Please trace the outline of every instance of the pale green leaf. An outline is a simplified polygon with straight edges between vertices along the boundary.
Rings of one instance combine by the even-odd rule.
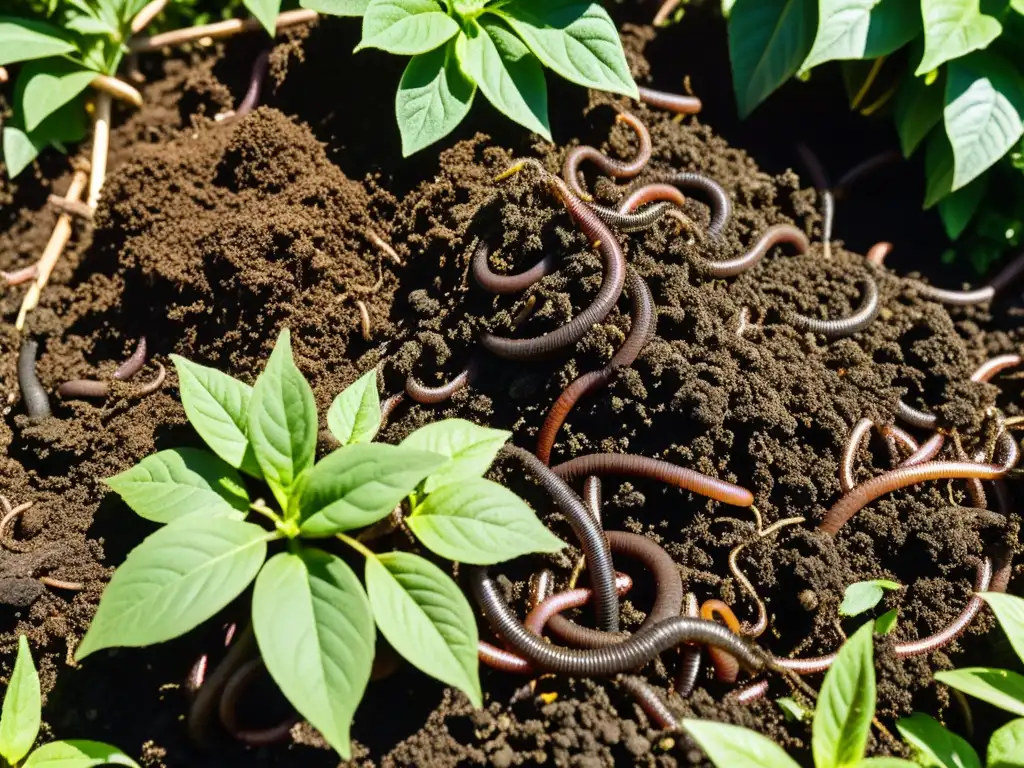
[[[955,670],[936,672],[934,676],[936,680],[1019,716],[1024,716],[1024,676],[1012,671],[982,667],[974,667]]]
[[[68,740],[53,742],[42,746],[31,754],[22,768],[91,768],[95,766],[112,765],[128,766],[130,768],[139,768],[138,764],[116,747],[100,742],[85,740]]]
[[[769,738],[749,729],[722,723],[690,719],[684,719],[681,724],[708,756],[717,768],[796,768],[799,764],[786,754],[784,749]]]
[[[898,617],[898,609],[893,609],[884,613],[875,620],[874,625],[874,630],[876,634],[883,635],[888,635],[896,625]]]
[[[908,73],[895,98],[894,109],[894,117],[903,155],[908,158],[928,134],[943,118],[944,84],[936,83],[927,85],[923,79],[912,76]]]
[[[22,633],[18,638],[18,650],[14,668],[7,685],[0,716],[0,756],[12,765],[20,761],[31,749],[37,737],[41,722],[41,693],[39,677],[33,661],[26,636]]]
[[[423,489],[428,493],[446,484],[479,477],[486,473],[498,452],[511,436],[511,432],[479,426],[463,419],[448,419],[426,425],[415,431],[402,442],[402,446],[427,451],[449,457],[450,461],[430,476]]]
[[[112,27],[107,21],[90,16],[83,15],[71,16],[64,25],[65,29],[70,30],[82,35],[92,35],[115,36],[120,32],[116,27]]]
[[[14,101],[15,111],[19,116],[26,131],[30,134],[49,116],[83,92],[95,78],[97,74],[63,57],[38,61],[31,61],[23,65],[16,84]]]
[[[60,29],[42,21],[31,19],[8,16],[0,16],[0,66],[18,62],[62,55],[76,50],[74,43],[66,38]]]
[[[411,59],[405,70],[396,95],[396,115],[401,135],[403,157],[407,157],[450,134],[469,112],[477,87],[462,71],[455,55],[455,41],[450,41],[447,45]]]
[[[873,662],[873,625],[868,623],[855,632],[841,648],[835,661],[825,676],[816,707],[812,730],[812,749],[816,768],[841,768],[858,762],[864,755],[874,713],[876,689]]]
[[[959,189],[939,201],[938,210],[949,240],[956,240],[963,232],[973,218],[986,194],[989,184],[989,174],[982,174],[966,186]]]
[[[277,17],[280,11],[281,0],[242,0],[245,6],[253,16],[257,18],[266,31],[273,37],[276,33],[276,23]]]
[[[847,586],[842,602],[838,610],[839,614],[843,616],[855,616],[872,609],[881,601],[885,590],[897,590],[902,587],[899,583],[885,579],[878,579],[859,582]]]
[[[1024,719],[1016,719],[996,730],[991,737],[987,749],[987,768],[1024,768]]]
[[[356,49],[376,48],[400,55],[413,55],[426,53],[439,47],[459,33],[459,24],[445,12],[436,0],[371,0],[363,15],[362,38]]]
[[[813,710],[808,710],[803,706],[790,697],[779,697],[775,702],[782,711],[787,721],[796,722],[809,721],[813,714]]]
[[[924,56],[915,71],[915,75],[921,76],[937,68],[944,63],[963,56],[973,51],[985,48],[1001,34],[1002,27],[998,20],[981,12],[981,0],[920,0],[925,40]]]
[[[896,726],[902,736],[914,749],[920,764],[936,768],[982,768],[977,754],[967,741],[945,728],[929,715],[915,712],[910,716],[897,721]]]
[[[806,71],[823,63],[836,60],[871,59],[890,54],[914,38],[921,31],[921,16],[916,4],[907,0],[819,0],[818,27],[812,48],[800,69]]]
[[[364,14],[370,0],[300,0],[299,6],[329,15],[347,17],[358,17]]]
[[[1024,599],[1010,594],[991,592],[980,593],[980,597],[985,600],[993,611],[1019,658],[1024,662]]]
[[[337,396],[330,407],[327,416],[328,427],[336,439],[343,445],[373,441],[381,422],[381,409],[377,385],[376,369],[371,369]]]

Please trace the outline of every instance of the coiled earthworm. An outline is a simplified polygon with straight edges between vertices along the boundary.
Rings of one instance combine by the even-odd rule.
[[[646,166],[650,159],[653,147],[649,131],[646,126],[637,116],[621,111],[616,117],[616,122],[626,123],[636,133],[639,146],[635,157],[629,161],[614,160],[593,147],[584,145],[573,148],[566,155],[563,167],[563,177],[572,192],[584,200],[591,201],[590,196],[579,183],[579,167],[583,161],[588,160],[598,167],[601,172],[615,178],[631,178],[641,172]]]
[[[854,426],[851,431],[842,455],[839,478],[840,486],[843,493],[849,493],[857,485],[854,477],[854,466],[856,459],[856,455],[860,448],[866,435],[873,426],[873,422],[866,418],[861,418]]]
[[[1022,361],[1022,356],[1014,354],[1005,354],[994,357],[988,360],[979,366],[972,374],[970,380],[976,382],[989,382],[995,375],[1008,368],[1020,365]]]
[[[1006,472],[1003,467],[991,464],[978,464],[970,462],[940,461],[932,461],[910,466],[905,466],[886,472],[859,485],[850,493],[843,495],[828,511],[817,529],[834,536],[846,522],[865,506],[883,495],[908,486],[931,480],[976,478],[984,480],[994,480],[1003,477]]]
[[[611,474],[648,478],[669,484],[733,506],[748,507],[753,504],[754,498],[750,491],[732,483],[707,476],[698,472],[657,459],[631,454],[605,454],[584,455],[553,467],[552,471],[559,476],[568,480],[579,476]]]
[[[767,229],[754,245],[743,256],[721,261],[709,261],[704,263],[703,269],[714,278],[732,277],[748,270],[760,262],[773,246],[784,244],[790,244],[796,247],[798,254],[806,253],[810,246],[809,240],[804,232],[789,224],[778,224]]]
[[[742,704],[750,704],[758,700],[762,699],[767,692],[769,687],[769,681],[765,680],[761,680],[743,688],[730,696],[735,701]]]
[[[618,208],[618,212],[624,214],[631,213],[643,205],[659,201],[666,201],[680,207],[685,206],[686,198],[678,188],[672,185],[663,183],[651,183],[638,188],[621,201]]]
[[[678,729],[679,725],[676,717],[656,689],[641,677],[630,675],[621,675],[618,680],[620,686],[630,693],[643,710],[657,726],[663,729]]]
[[[35,370],[38,342],[32,339],[26,339],[21,346],[17,366],[19,386],[28,416],[33,422],[44,419],[52,415],[47,393],[39,380]]]
[[[739,672],[739,662],[727,652],[719,648],[709,647],[708,652],[715,670],[716,678],[721,682],[730,684],[735,683]],[[703,619],[713,621],[716,616],[720,618],[732,633],[738,635],[742,634],[739,622],[729,605],[718,599],[711,599],[704,602],[701,606],[700,614]]]
[[[256,640],[250,623],[232,643],[226,655],[209,675],[205,675],[198,688],[186,719],[187,731],[191,740],[198,746],[209,747],[215,741],[211,728],[225,685],[256,649]]]
[[[899,443],[911,456],[921,447],[916,440],[907,432],[894,424],[887,424],[880,427],[880,432],[887,440],[891,440],[894,444]]]
[[[971,500],[971,504],[974,508],[981,509],[988,509],[987,497],[984,487],[980,480],[971,479],[967,481],[968,487],[968,492]],[[974,453],[973,460],[980,463],[985,461],[985,455],[984,450]]]
[[[246,94],[233,115],[234,119],[240,119],[256,108],[260,99],[263,82],[266,78],[269,61],[270,49],[264,49],[258,55],[254,61]]]
[[[640,626],[641,629],[679,614],[683,597],[683,586],[678,567],[670,555],[659,545],[645,536],[621,531],[606,531],[605,535],[614,554],[636,559],[643,563],[646,571],[653,576],[656,586],[656,597],[649,613]],[[547,622],[550,631],[568,645],[574,647],[602,647],[620,642],[622,636],[593,630],[582,626],[561,615],[553,615]],[[531,628],[528,619],[526,627]]]
[[[110,382],[87,379],[76,379],[61,384],[56,391],[59,396],[64,399],[99,398],[108,397],[110,390]],[[162,364],[156,363],[159,371],[152,381],[138,388],[134,394],[139,397],[143,397],[153,393],[163,384],[166,376],[166,369]]]
[[[264,671],[263,659],[256,658],[243,663],[230,677],[225,683],[218,707],[219,718],[226,731],[233,737],[244,744],[256,747],[276,744],[287,738],[292,728],[298,720],[297,716],[290,716],[275,726],[259,729],[244,728],[239,725],[237,711],[239,702],[245,691],[257,675]]]
[[[626,288],[631,304],[631,327],[623,343],[606,366],[598,370],[588,372],[578,377],[565,389],[551,408],[539,431],[536,453],[537,457],[546,464],[550,463],[551,451],[558,433],[568,414],[580,398],[608,384],[621,369],[630,367],[653,334],[655,322],[655,307],[653,297],[646,283],[630,265],[627,269],[627,281]]]
[[[866,255],[866,260],[870,263],[880,267],[883,266],[885,259],[893,249],[893,244],[885,241],[880,241],[872,246],[868,251]]]
[[[938,422],[938,417],[915,408],[900,400],[897,404],[897,417],[911,425],[923,429],[935,429]]]
[[[708,229],[709,234],[717,238],[728,223],[731,218],[732,210],[732,201],[728,194],[722,186],[712,179],[699,173],[678,171],[678,172],[661,172],[653,174],[645,183],[664,183],[673,185],[684,190],[695,190],[702,194],[711,210],[711,219]]]
[[[474,597],[493,630],[507,641],[514,650],[540,669],[576,676],[605,676],[636,669],[666,650],[687,641],[721,647],[735,656],[744,666],[753,671],[764,668],[771,658],[767,653],[738,637],[717,623],[677,616],[641,630],[615,645],[597,649],[574,649],[555,646],[529,632],[514,615],[485,567],[472,567],[468,574]]]
[[[472,359],[462,371],[449,381],[437,387],[430,387],[419,382],[412,373],[407,377],[405,386],[406,392],[413,401],[422,404],[438,404],[449,399],[455,394],[465,388],[471,381],[475,375],[477,366]]]
[[[800,330],[823,335],[829,338],[839,338],[855,334],[866,328],[877,316],[881,308],[878,288],[874,280],[870,278],[864,278],[865,291],[861,306],[853,313],[847,317],[835,320],[823,320],[793,313],[789,317],[789,322]]]
[[[529,583],[529,600],[528,605],[531,610],[541,603],[553,594],[554,588],[554,573],[549,569],[543,569],[532,574]]]
[[[617,633],[606,633],[582,627],[560,615],[565,611],[583,606],[590,601],[592,594],[591,589],[575,588],[563,592],[551,594],[531,609],[524,622],[524,626],[535,635],[542,636],[546,627],[573,647],[598,647],[619,642],[623,637]],[[616,574],[615,586],[618,595],[623,595],[633,587],[632,579],[626,574]],[[622,550],[621,542],[616,542],[617,546],[613,545],[613,552]]]
[[[585,503],[598,525],[602,525],[602,485],[599,477],[595,476],[588,476],[584,482],[584,486],[583,499]]]
[[[483,346],[497,356],[513,360],[533,360],[549,356],[576,344],[595,324],[603,321],[617,301],[625,285],[626,261],[621,247],[610,230],[593,211],[580,200],[556,177],[549,177],[551,185],[583,232],[603,256],[605,273],[601,286],[593,302],[569,322],[544,336],[526,339],[509,339],[489,333],[481,334],[480,341]]]
[[[640,101],[650,106],[683,115],[698,114],[702,108],[702,101],[697,97],[660,91],[640,86],[638,88]]]
[[[985,286],[979,289],[959,291],[942,289],[922,283],[917,288],[919,294],[924,297],[942,303],[957,306],[966,306],[989,302],[994,298],[995,289],[990,286]]]
[[[728,559],[729,568],[734,577],[755,604],[758,618],[753,624],[743,623],[742,628],[742,633],[752,638],[759,638],[768,629],[768,616],[766,606],[749,579],[739,566],[738,558],[743,549],[753,542],[767,538],[786,526],[802,524],[806,520],[802,515],[779,520],[765,528],[761,529],[761,522],[759,512],[757,518],[758,532],[755,539],[743,541],[730,551]]]
[[[683,645],[680,650],[681,658],[676,680],[676,688],[678,693],[685,698],[690,696],[695,686],[701,667],[701,648],[696,645]],[[699,618],[699,607],[696,595],[691,592],[685,595],[682,615],[692,618]]]
[[[477,283],[486,290],[497,294],[520,293],[528,289],[545,276],[554,271],[555,260],[551,255],[544,256],[533,268],[514,275],[503,275],[492,272],[489,264],[490,246],[487,241],[481,240],[476,249],[471,260],[471,271]]]
[[[914,466],[932,460],[939,453],[945,442],[945,435],[937,431],[904,461],[900,466],[905,467]]]
[[[34,505],[34,501],[25,502],[13,508],[6,496],[0,495],[0,501],[4,514],[0,522],[0,545],[13,552],[25,552],[30,551],[30,547],[16,540],[8,533],[8,529],[16,519],[20,515],[27,511]]]
[[[131,380],[145,365],[147,353],[147,344],[145,336],[141,336],[135,350],[130,357],[121,364],[116,370],[112,376],[113,380],[124,381]]]
[[[557,475],[532,454],[515,446],[506,446],[504,452],[519,460],[552,498],[569,523],[580,542],[588,565],[594,595],[599,627],[606,632],[617,632],[619,628],[619,604],[614,582],[615,577],[609,544],[599,524],[595,522],[583,503],[563,479]]]

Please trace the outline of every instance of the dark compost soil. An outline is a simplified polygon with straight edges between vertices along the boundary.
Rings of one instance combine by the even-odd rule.
[[[252,381],[282,326],[291,328],[297,363],[313,384],[320,412],[360,373],[382,362],[385,395],[399,391],[410,372],[431,385],[448,380],[475,356],[483,363],[474,385],[440,407],[400,406],[380,439],[393,443],[422,423],[455,416],[514,431],[513,442],[532,450],[540,422],[566,383],[608,361],[630,327],[626,303],[588,333],[570,358],[522,365],[487,356],[474,341],[482,328],[506,334],[527,297],[491,297],[472,282],[467,263],[478,235],[492,239],[495,264],[517,272],[553,250],[560,268],[534,288],[538,309],[516,333],[531,337],[558,327],[589,302],[600,284],[601,262],[560,206],[526,173],[500,185],[491,180],[516,157],[535,156],[556,171],[566,148],[529,143],[481,102],[445,151],[400,162],[390,94],[403,63],[366,52],[355,75],[344,74],[356,26],[332,19],[277,44],[263,108],[232,124],[210,119],[239,98],[261,41],[244,39],[216,52],[152,62],[145,110],[121,116],[96,227],[79,227],[27,329],[42,345],[37,373],[50,392],[68,378],[107,376],[144,333],[157,360],[173,352]],[[1018,548],[1019,520],[970,510],[963,483],[932,483],[888,496],[860,513],[833,541],[812,527],[839,495],[838,462],[849,428],[862,416],[890,424],[899,397],[940,414],[944,427],[957,428],[969,453],[985,442],[989,406],[1015,414],[1021,384],[1004,375],[997,386],[969,383],[970,372],[987,357],[1021,347],[1011,311],[948,310],[918,297],[914,283],[835,244],[831,260],[822,256],[817,196],[790,170],[770,176],[702,122],[629,105],[650,127],[656,144],[652,168],[699,170],[724,184],[737,208],[721,244],[675,232],[670,223],[622,240],[630,261],[650,286],[658,307],[656,337],[607,389],[580,401],[559,436],[554,461],[596,451],[639,452],[737,482],[753,490],[766,523],[799,514],[808,521],[749,547],[740,562],[768,603],[772,626],[762,641],[775,654],[811,655],[835,649],[859,621],[839,623],[836,610],[847,583],[886,576],[908,585],[881,606],[901,610],[896,639],[923,637],[948,623],[967,601],[980,555],[995,544]],[[185,638],[152,649],[100,653],[78,668],[68,664],[111,570],[152,527],[132,515],[100,482],[158,449],[197,443],[180,407],[173,371],[159,393],[139,399],[132,384],[116,385],[106,401],[53,401],[54,417],[31,425],[19,402],[15,369],[19,338],[9,323],[0,329],[0,376],[8,405],[1,426],[0,490],[14,503],[36,502],[11,531],[26,551],[0,551],[3,669],[9,672],[18,631],[30,633],[48,692],[46,719],[55,736],[109,739],[154,766],[248,764],[330,766],[338,760],[307,725],[296,726],[291,745],[250,751],[227,742],[213,754],[189,746],[181,720],[189,702],[181,683],[195,657],[218,646],[224,625],[245,612],[242,604]],[[482,668],[487,705],[482,711],[406,665],[372,685],[355,720],[356,762],[362,765],[677,765],[703,762],[685,735],[663,733],[610,681],[542,678],[524,692],[524,680]],[[607,482],[606,526],[648,534],[674,555],[689,590],[729,601],[748,620],[755,610],[727,571],[728,551],[754,534],[752,515],[653,482]],[[945,652],[900,662],[879,641],[879,714],[885,721],[920,708],[958,721],[959,711],[930,674],[992,652],[988,615]],[[39,257],[55,218],[44,197],[68,184],[67,160],[48,158],[38,178],[0,187],[0,268],[13,269]],[[773,699],[789,691],[776,679],[767,699],[747,707],[723,698],[729,691],[707,675],[690,699],[669,698],[676,713],[759,728],[808,761],[808,727],[785,722]],[[551,83],[555,133],[631,157],[634,139],[606,98]],[[816,242],[804,257],[776,251],[756,269],[733,280],[709,280],[702,262],[743,253],[768,225],[793,222]],[[830,343],[782,322],[787,308],[820,317],[841,317],[859,305],[862,276],[877,280],[885,309],[865,332]],[[506,478],[568,542],[572,534],[544,496],[514,468]],[[626,629],[638,624],[653,592],[643,573],[632,573],[638,584],[624,604]],[[635,75],[647,78],[650,29],[625,27]],[[524,578],[544,561],[531,557],[500,568],[521,612]],[[890,468],[886,445],[874,438],[859,457],[859,480]],[[671,689],[676,658],[668,653],[644,673],[663,692]],[[281,702],[267,690],[251,718],[270,723]],[[579,553],[572,548],[550,560],[564,585]],[[81,592],[47,589],[39,575],[85,583]],[[381,257],[370,231],[392,243],[405,266]],[[15,316],[22,292],[10,289],[0,301],[5,317]],[[595,184],[597,197],[613,202],[621,192],[606,178]],[[364,340],[354,300],[368,307],[372,338]],[[691,200],[685,213],[705,226],[708,208]],[[758,323],[737,334],[744,307]],[[876,754],[894,750],[879,739]]]

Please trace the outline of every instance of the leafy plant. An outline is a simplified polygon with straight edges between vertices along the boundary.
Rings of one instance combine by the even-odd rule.
[[[468,114],[478,89],[495,108],[514,121],[551,141],[544,67],[573,82],[586,87],[637,97],[637,88],[631,76],[614,22],[599,3],[576,0],[302,0],[302,6],[341,16],[362,16],[362,39],[355,51],[372,48],[412,57],[402,77],[396,97],[396,112],[404,155],[410,155],[448,135]]]
[[[26,635],[20,635],[18,639],[18,651],[14,668],[5,692],[0,720],[0,763],[11,768],[82,768],[111,764],[139,768],[137,763],[114,746],[100,742],[87,740],[63,740],[47,743],[33,750],[41,724],[41,693],[39,677],[33,662]]]
[[[106,481],[138,515],[164,526],[146,538],[114,573],[75,657],[81,659],[104,647],[150,645],[178,637],[215,615],[253,583],[252,621],[263,662],[284,694],[344,758],[349,758],[349,725],[370,677],[377,626],[391,645],[417,668],[465,692],[475,706],[482,706],[477,657],[477,627],[472,607],[454,581],[432,561],[410,552],[374,553],[368,546],[376,526],[402,505],[408,526],[427,550],[464,563],[486,565],[531,552],[556,552],[565,545],[545,528],[523,501],[503,487],[481,477],[510,434],[458,420],[441,421],[416,430],[398,446],[372,443],[381,419],[375,371],[370,371],[335,399],[327,415],[328,426],[343,446],[315,462],[318,418],[311,388],[292,360],[289,332],[284,329],[254,387],[220,372],[174,356],[185,414],[212,451],[187,448],[161,451]],[[337,541],[364,557],[364,586],[345,559],[328,548]],[[276,507],[259,497],[252,501],[244,478],[265,483]],[[251,511],[271,522],[271,529],[246,520]],[[283,541],[287,548],[267,558],[268,545]]]

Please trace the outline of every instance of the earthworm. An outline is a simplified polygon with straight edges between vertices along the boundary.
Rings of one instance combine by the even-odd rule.
[[[993,288],[996,293],[1000,293],[1017,280],[1024,269],[1024,252],[1015,258],[1010,262],[987,283]]]
[[[527,660],[508,650],[499,647],[479,639],[477,652],[478,658],[482,663],[494,669],[513,674],[530,674],[534,672],[534,668]]]
[[[901,160],[902,156],[899,151],[889,150],[875,155],[859,163],[842,175],[834,187],[834,193],[837,199],[843,199],[851,187],[876,171]]]
[[[685,206],[686,198],[678,188],[672,185],[663,183],[652,183],[638,188],[621,201],[617,211],[622,214],[631,213],[643,205],[659,201],[666,201],[680,207]]]
[[[884,437],[900,444],[912,455],[919,450],[920,446],[916,440],[907,432],[894,424],[882,425],[880,431]]]
[[[80,591],[85,589],[85,584],[78,582],[72,582],[53,578],[51,577],[44,576],[37,578],[41,583],[52,588],[62,589],[72,591]]]
[[[209,655],[204,653],[194,662],[186,676],[184,687],[190,694],[194,695],[201,687],[205,681],[209,660]]]
[[[505,446],[505,452],[520,461],[553,499],[576,534],[585,555],[595,596],[596,609],[599,627],[606,632],[617,632],[619,628],[619,603],[614,582],[615,578],[609,543],[600,526],[594,520],[583,503],[565,481],[529,452],[515,446]]]
[[[256,658],[245,662],[230,676],[224,685],[218,707],[219,718],[226,731],[233,737],[244,744],[256,747],[276,744],[287,738],[292,728],[298,720],[298,716],[292,715],[276,725],[261,729],[249,729],[241,727],[238,722],[237,710],[240,699],[244,696],[246,690],[256,676],[265,669],[261,658]]]
[[[69,200],[62,196],[51,193],[48,195],[47,202],[59,211],[79,218],[90,222],[94,216],[94,211],[88,204],[80,200]]]
[[[32,548],[16,540],[8,533],[8,529],[14,520],[33,506],[35,502],[33,501],[26,502],[13,508],[6,496],[0,495],[0,502],[5,513],[2,519],[0,519],[0,545],[11,551],[18,552],[26,552]]]
[[[551,451],[558,433],[568,414],[580,398],[608,384],[620,369],[628,367],[634,362],[653,333],[655,322],[655,307],[653,297],[646,283],[630,265],[627,269],[627,281],[626,288],[631,302],[631,326],[625,340],[606,366],[598,370],[585,373],[574,380],[562,393],[552,406],[539,431],[536,452],[537,457],[546,464],[550,463]]]
[[[935,432],[928,440],[921,444],[920,448],[910,455],[900,466],[905,467],[914,466],[931,460],[940,452],[945,440],[945,435],[940,432]]]
[[[978,382],[989,382],[991,378],[1006,369],[1021,364],[1022,360],[1021,356],[1014,354],[1005,354],[997,356],[986,361],[975,370],[970,377],[971,381]]]
[[[823,219],[823,230],[822,239],[825,258],[831,258],[831,245],[835,208],[834,197],[831,191],[827,190],[822,193]]]
[[[806,253],[810,245],[808,238],[804,232],[789,224],[780,224],[771,226],[744,255],[728,260],[706,262],[704,270],[714,278],[722,278],[735,276],[755,266],[769,251],[773,246],[781,244],[790,244],[796,247],[798,253]]]
[[[38,378],[35,370],[36,358],[38,350],[38,342],[32,339],[26,339],[21,346],[17,365],[19,384],[27,413],[32,421],[43,420],[51,415],[51,410],[47,394]]]
[[[56,391],[57,395],[64,399],[93,398],[102,398],[108,396],[110,387],[109,382],[86,379],[75,379],[64,383],[59,386]]]
[[[361,335],[365,341],[372,341],[372,333],[371,320],[367,306],[362,300],[356,298],[355,303],[360,320]]]
[[[210,746],[215,739],[210,727],[214,719],[220,698],[226,684],[257,647],[252,625],[248,624],[231,645],[226,655],[201,684],[197,691],[186,718],[187,731],[191,740],[199,746]]]
[[[626,262],[622,249],[607,225],[556,177],[549,177],[553,188],[590,242],[598,249],[604,260],[605,275],[597,295],[591,304],[565,325],[543,336],[526,339],[511,339],[484,332],[480,338],[481,344],[495,355],[512,360],[530,360],[539,359],[561,351],[575,344],[596,324],[604,320],[617,301],[625,285]]]
[[[371,243],[375,246],[397,266],[404,266],[404,262],[392,246],[372,229],[369,229],[364,231]]]
[[[153,380],[139,387],[133,394],[137,397],[144,397],[154,393],[162,386],[166,378],[166,369],[161,363],[157,362],[158,371]]]
[[[552,471],[560,477],[567,479],[588,475],[615,474],[653,479],[735,506],[750,507],[754,500],[751,492],[732,483],[714,478],[661,460],[632,454],[614,454],[606,453],[584,455],[553,467]]]
[[[595,476],[588,476],[584,482],[584,487],[583,500],[591,513],[599,525],[602,523],[602,485],[599,477]]]
[[[754,541],[765,539],[784,527],[804,523],[806,519],[801,516],[791,517],[777,521],[762,530],[760,518],[758,514],[758,536],[754,539],[741,542],[731,550],[728,559],[729,568],[735,579],[747,593],[756,605],[758,618],[754,624],[743,624],[743,633],[752,638],[760,637],[766,630],[768,626],[768,616],[766,607],[753,585],[739,566],[738,559],[740,552]]]
[[[683,115],[698,114],[702,108],[702,102],[698,97],[661,91],[649,88],[638,86],[639,100],[650,106]]]
[[[841,490],[844,494],[852,491],[856,484],[854,476],[854,466],[856,459],[856,455],[870,429],[874,426],[872,420],[862,417],[854,426],[851,431],[842,455],[839,478]]]
[[[679,725],[677,719],[655,688],[641,677],[629,675],[621,675],[618,680],[622,688],[629,692],[647,715],[662,729],[677,729]]]
[[[872,246],[868,251],[866,255],[866,260],[870,263],[880,267],[883,266],[885,259],[893,249],[893,244],[885,241],[880,241]]]
[[[701,663],[701,648],[696,645],[685,645],[680,649],[681,657],[680,666],[677,675],[676,684],[677,692],[684,698],[689,697],[693,691],[700,671]],[[696,595],[691,592],[685,595],[682,615],[692,618],[699,618],[699,607]]]
[[[381,405],[381,418],[380,425],[378,429],[382,429],[387,422],[394,410],[404,401],[405,393],[399,393],[386,399]]]
[[[573,192],[582,199],[590,201],[590,197],[579,181],[579,167],[583,161],[590,160],[603,174],[617,178],[633,178],[645,168],[651,157],[653,147],[649,131],[646,126],[637,116],[621,111],[616,117],[616,122],[625,123],[636,133],[639,146],[635,157],[629,161],[614,160],[593,147],[585,145],[578,146],[570,150],[566,155],[563,166],[563,178]]]
[[[988,302],[992,300],[995,294],[995,289],[989,285],[978,289],[961,291],[942,289],[922,283],[916,287],[919,294],[924,297],[942,303],[957,306],[966,306]]]
[[[739,662],[727,652],[719,648],[709,647],[708,652],[715,670],[716,678],[721,682],[732,684],[736,682],[739,671]],[[729,605],[719,599],[711,599],[704,602],[701,607],[700,614],[701,618],[710,621],[715,620],[716,615],[723,621],[730,631],[737,635],[741,635],[741,628],[738,620]]]
[[[731,696],[732,699],[741,704],[749,704],[762,699],[767,692],[769,687],[769,681],[765,680],[761,680],[743,688]]]
[[[123,362],[112,375],[113,380],[125,381],[129,380],[135,376],[145,365],[147,353],[147,344],[146,339],[143,335],[139,340],[135,350],[128,359]]]
[[[709,234],[717,238],[731,218],[732,210],[732,201],[728,194],[722,186],[712,179],[699,173],[678,171],[655,173],[646,183],[665,183],[673,185],[681,189],[693,189],[702,193],[711,210],[711,219],[708,229]]]
[[[1017,442],[1009,431],[1004,430],[997,438],[994,462],[1008,471],[1016,466],[1020,457],[1020,449]]]
[[[576,647],[594,647],[616,643],[622,639],[618,633],[603,633],[581,627],[560,615],[565,611],[583,606],[591,600],[592,590],[584,588],[575,588],[563,592],[551,594],[531,609],[524,622],[524,626],[535,635],[542,636],[546,628],[551,628],[552,632]],[[615,586],[618,595],[623,595],[633,587],[632,579],[626,574],[616,574]],[[574,642],[575,638],[565,638],[566,634],[572,635],[576,630],[580,630],[602,636],[595,644],[585,642]],[[621,543],[616,541],[612,551],[623,551]],[[561,625],[557,630],[553,624]]]
[[[978,464],[970,462],[940,461],[930,461],[912,466],[905,466],[886,472],[859,485],[850,493],[843,495],[828,511],[817,529],[834,536],[842,526],[862,508],[883,495],[908,486],[931,480],[976,478],[984,480],[1000,479],[1007,472],[1001,466],[990,464]]]
[[[408,375],[405,386],[406,392],[411,399],[421,404],[437,404],[447,400],[467,386],[475,375],[477,367],[472,359],[460,373],[446,383],[436,387],[427,387],[417,380],[413,374]]]
[[[476,249],[471,260],[471,271],[477,283],[486,290],[497,294],[520,293],[528,289],[545,276],[554,271],[554,258],[548,255],[541,259],[535,266],[524,272],[513,275],[502,275],[491,271],[489,264],[490,246],[487,241],[481,240]]]
[[[35,280],[38,274],[38,265],[34,263],[28,266],[20,268],[12,272],[2,271],[0,274],[8,286],[16,286],[31,280]]]
[[[896,416],[911,425],[923,429],[935,429],[938,422],[938,417],[915,408],[900,400],[897,404]]]
[[[643,563],[646,571],[653,576],[656,586],[656,597],[649,613],[642,623],[640,629],[679,615],[683,596],[683,586],[678,567],[670,555],[659,545],[645,536],[621,531],[607,531],[605,535],[614,554],[636,559]],[[593,630],[582,626],[561,615],[553,615],[547,622],[548,629],[568,645],[575,647],[602,647],[620,642],[622,636]],[[530,628],[529,616],[526,625]],[[555,612],[560,614],[565,608]]]
[[[605,224],[625,233],[631,233],[643,231],[649,229],[666,216],[676,210],[675,206],[671,203],[666,201],[659,201],[648,205],[639,211],[626,213],[614,208],[593,203],[587,204]]]
[[[529,632],[516,617],[484,567],[472,567],[469,572],[471,587],[476,600],[493,630],[510,644],[514,650],[540,669],[576,676],[605,676],[635,669],[653,659],[662,652],[683,642],[694,642],[723,648],[738,658],[743,665],[753,671],[761,670],[771,658],[767,653],[752,645],[715,622],[677,616],[641,630],[615,645],[597,649],[574,649],[555,646]]]
[[[234,114],[234,119],[240,119],[253,110],[259,103],[263,82],[266,78],[269,60],[270,50],[265,48],[257,55],[252,68],[248,87],[245,95]]]
[[[823,335],[829,338],[839,338],[855,334],[866,328],[877,316],[880,310],[880,304],[878,287],[873,279],[866,277],[863,281],[865,285],[864,297],[860,307],[852,314],[847,317],[835,320],[823,320],[793,313],[789,317],[789,322],[800,330]]]
[[[967,481],[968,485],[968,490],[971,500],[971,504],[974,508],[983,509],[988,509],[987,497],[984,487],[980,480],[971,479]],[[979,463],[984,462],[986,457],[984,451],[979,451],[974,454],[973,460]]]
[[[531,576],[529,584],[529,606],[531,610],[552,595],[554,588],[554,573],[549,569],[543,569],[536,572]]]

